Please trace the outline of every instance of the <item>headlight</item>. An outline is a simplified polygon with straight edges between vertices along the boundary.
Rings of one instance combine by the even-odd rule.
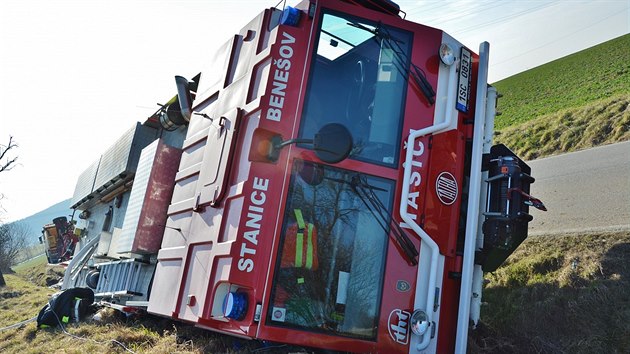
[[[448,66],[452,65],[455,61],[455,56],[453,50],[448,44],[444,43],[440,46],[439,53],[439,55],[441,60],[444,64]]]
[[[427,314],[421,310],[415,310],[411,317],[411,329],[413,333],[417,335],[421,335],[425,334],[430,324],[429,323]]]

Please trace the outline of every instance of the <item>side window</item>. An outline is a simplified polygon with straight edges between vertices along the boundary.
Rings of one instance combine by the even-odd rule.
[[[310,78],[301,125],[300,137],[310,138],[326,123],[342,123],[352,133],[354,144],[351,158],[394,167],[398,160],[404,103],[406,94],[408,71],[412,35],[408,32],[347,15],[326,13],[323,17],[315,56],[312,61]]]
[[[377,329],[387,242],[387,235],[361,197],[352,190],[350,182],[357,173],[305,161],[295,160],[285,214],[278,261],[276,267],[268,319],[268,323],[279,326],[292,327],[365,339],[375,339]],[[387,208],[391,209],[394,187],[394,182],[371,176],[363,176],[374,189],[376,195]]]

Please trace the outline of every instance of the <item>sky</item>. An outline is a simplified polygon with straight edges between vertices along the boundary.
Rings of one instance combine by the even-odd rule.
[[[18,163],[12,171],[0,173],[0,221],[8,222],[22,219],[72,196],[78,176],[123,133],[138,121],[142,122],[175,93],[174,75],[181,75],[190,78],[201,70],[214,51],[264,8],[275,6],[279,0],[182,0],[178,1],[118,0],[3,0],[0,4],[0,143],[5,145],[11,135],[19,145],[12,156],[18,156]],[[493,82],[630,32],[630,0],[605,0],[591,1],[569,0],[479,0],[475,1],[441,0],[408,1],[398,0],[408,20],[442,29],[476,52],[483,41],[490,42],[489,82]],[[297,1],[287,1],[287,5],[294,5]]]

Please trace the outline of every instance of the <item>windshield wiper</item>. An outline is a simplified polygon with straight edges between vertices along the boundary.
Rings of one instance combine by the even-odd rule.
[[[388,234],[391,232],[409,262],[413,265],[419,264],[417,258],[419,254],[415,246],[401,226],[395,221],[392,215],[381,201],[376,195],[374,189],[385,191],[385,190],[373,186],[368,183],[366,177],[361,174],[355,174],[349,183],[352,189],[359,197],[368,209],[372,215],[374,215],[382,229]]]
[[[399,43],[402,43],[402,41],[392,36],[388,29],[380,24],[374,29],[372,29],[359,23],[349,22],[347,24],[373,34],[377,38],[381,39],[381,43],[384,43],[392,52],[397,63],[395,65],[397,70],[404,78],[408,82],[410,76],[419,90],[420,90],[432,106],[435,102],[435,91],[427,79],[425,74],[422,69],[413,63],[408,56],[405,55]],[[409,70],[410,66],[413,70]]]

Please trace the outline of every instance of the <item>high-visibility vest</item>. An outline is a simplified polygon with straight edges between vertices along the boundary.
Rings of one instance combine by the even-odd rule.
[[[281,268],[303,268],[311,270],[317,270],[318,266],[317,247],[317,232],[315,226],[311,223],[305,223],[300,209],[295,209],[294,212],[296,219],[296,223],[289,226],[286,231],[283,249],[281,264]]]

